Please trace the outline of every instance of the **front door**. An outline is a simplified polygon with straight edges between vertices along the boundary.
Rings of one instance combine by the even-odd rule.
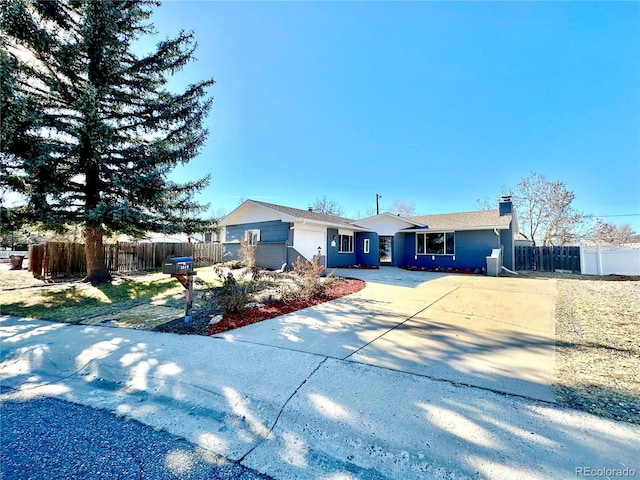
[[[393,265],[393,236],[379,236],[379,261],[381,265]]]

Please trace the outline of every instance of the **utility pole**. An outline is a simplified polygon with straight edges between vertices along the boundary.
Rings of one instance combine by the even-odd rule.
[[[382,196],[376,193],[376,214],[379,215],[379,200]]]

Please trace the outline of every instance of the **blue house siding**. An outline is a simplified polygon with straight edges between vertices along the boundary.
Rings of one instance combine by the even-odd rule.
[[[416,236],[413,232],[405,234],[405,248],[404,265],[432,268],[439,267],[443,268],[478,269],[486,269],[486,257],[491,254],[491,249],[499,247],[498,238],[492,230],[482,230],[480,231],[461,231],[455,232],[455,255],[416,255]]]
[[[240,259],[239,250],[241,246],[237,242],[245,240],[245,231],[257,229],[260,230],[260,243],[264,242],[268,244],[280,244],[280,247],[270,246],[262,249],[256,252],[256,265],[260,267],[273,269],[278,268],[286,261],[286,244],[289,239],[290,233],[290,224],[276,220],[274,221],[256,222],[244,224],[226,226],[226,239],[224,245],[224,261],[236,260]]]
[[[233,243],[231,244],[224,244],[223,259],[224,262],[236,260],[240,259],[240,243]]]
[[[356,264],[356,256],[355,251],[356,247],[355,242],[356,240],[354,235],[354,253],[338,253],[338,229],[328,228],[327,231],[327,245],[326,249],[327,253],[327,267],[337,267],[350,266]],[[334,234],[336,237],[336,246],[332,246],[331,244]]]
[[[283,264],[287,263],[287,248],[285,242],[258,242],[255,252],[255,258],[256,266],[272,270],[276,270],[281,268]]]
[[[355,264],[367,266],[379,266],[379,256],[378,252],[379,246],[379,241],[378,234],[373,232],[359,232],[355,234]],[[369,253],[364,253],[364,240],[369,239]]]
[[[502,230],[500,233],[500,243],[504,246],[503,253],[503,265],[511,270],[515,270],[515,259],[514,240],[512,228],[508,230]]]
[[[396,233],[394,238],[393,266],[398,266],[403,264],[403,258],[405,254],[406,250],[406,234]],[[415,252],[415,234],[414,239],[413,251]]]
[[[272,221],[258,222],[236,225],[230,225],[226,227],[226,242],[239,241],[244,240],[244,232],[248,230],[259,229],[260,231],[260,242],[287,242],[289,238],[290,224],[278,220]]]

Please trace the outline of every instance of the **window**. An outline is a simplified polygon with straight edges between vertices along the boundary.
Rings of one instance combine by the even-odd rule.
[[[445,237],[445,250],[447,255],[454,255],[455,253],[455,237],[454,232],[446,232]]]
[[[260,230],[258,229],[251,229],[253,230],[249,230],[245,231],[245,241],[250,245],[257,245],[257,244],[260,240]]]
[[[366,238],[364,239],[363,248],[363,252],[366,254],[370,253],[370,239]]]
[[[338,252],[341,253],[353,253],[353,235],[343,235],[339,235]]]
[[[444,233],[416,233],[416,254],[422,254],[455,255],[455,236],[454,232],[448,232]]]

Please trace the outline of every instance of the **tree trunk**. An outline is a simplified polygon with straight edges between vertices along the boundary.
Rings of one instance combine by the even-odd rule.
[[[112,279],[105,264],[105,259],[103,241],[104,230],[100,227],[96,228],[87,228],[85,231],[85,253],[86,259],[87,275],[83,281],[90,282],[94,285],[107,282]]]

